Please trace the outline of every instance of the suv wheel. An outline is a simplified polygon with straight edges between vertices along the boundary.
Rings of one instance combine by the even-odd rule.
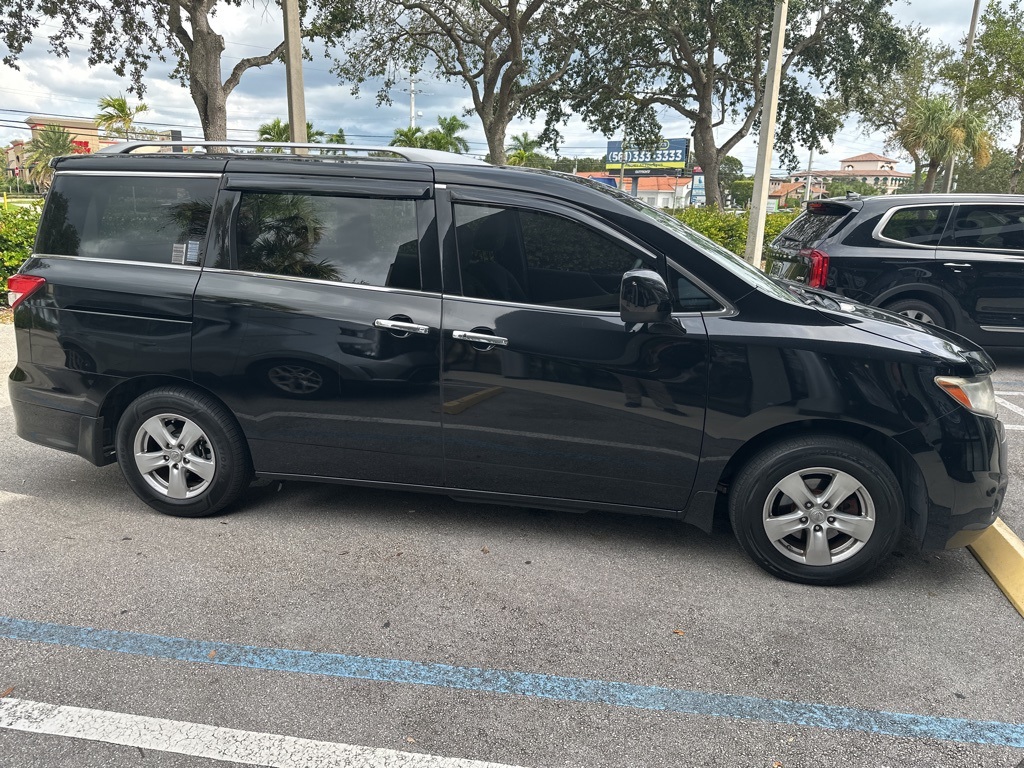
[[[925,324],[947,327],[947,324],[941,311],[929,303],[915,299],[906,299],[887,304],[884,308],[892,312]]]
[[[133,490],[143,501],[164,514],[185,517],[197,517],[214,514],[235,501],[248,484],[252,474],[251,463],[245,440],[231,415],[212,398],[184,387],[164,387],[144,394],[130,404],[118,423],[116,444],[118,462],[126,479]]]
[[[903,520],[902,494],[896,477],[884,461],[871,450],[852,440],[821,435],[790,439],[766,448],[752,458],[738,475],[729,492],[729,512],[734,531],[742,547],[765,570],[784,579],[811,584],[841,584],[858,579],[870,572],[894,548]]]

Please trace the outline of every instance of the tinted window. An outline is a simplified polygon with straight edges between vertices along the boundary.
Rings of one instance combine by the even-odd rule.
[[[643,259],[605,236],[569,219],[533,211],[464,205],[456,205],[457,239],[464,295],[483,298],[605,311],[618,311],[619,282],[623,273],[643,263]]]
[[[416,210],[414,201],[292,194],[245,192],[242,197],[235,224],[237,264],[239,270],[368,285],[416,289],[420,287]]]
[[[852,211],[848,206],[837,204],[825,203],[816,201],[809,204],[808,209],[789,225],[779,236],[775,242],[779,245],[797,248],[813,247],[837,228],[837,226]]]
[[[951,238],[947,237],[943,244],[966,248],[999,249],[1024,249],[1024,206],[1002,205],[962,205],[958,207]]]
[[[893,213],[882,229],[881,236],[889,239],[916,245],[933,246],[938,245],[940,239],[950,212],[950,206],[932,206],[900,209]]]
[[[40,227],[37,249],[40,253],[172,264],[198,264],[201,245],[208,227],[218,180],[153,177],[127,177],[58,175],[50,192]]]

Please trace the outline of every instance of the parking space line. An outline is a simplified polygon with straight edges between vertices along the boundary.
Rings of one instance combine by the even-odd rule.
[[[203,724],[15,699],[0,699],[0,728],[101,742],[250,765],[283,768],[387,766],[391,768],[515,768],[501,764],[306,739],[280,735],[232,729]]]
[[[1023,408],[1012,403],[1002,397],[997,396],[995,399],[998,404],[1019,415],[1024,416],[1024,408]]]
[[[979,744],[1024,748],[1024,724],[866,710],[852,707],[781,700],[731,694],[719,694],[628,683],[523,672],[266,647],[258,647],[131,632],[62,625],[0,616],[0,638],[120,653],[153,658],[401,684],[409,684],[584,703],[604,704],[618,707],[750,720],[920,739],[925,738]]]

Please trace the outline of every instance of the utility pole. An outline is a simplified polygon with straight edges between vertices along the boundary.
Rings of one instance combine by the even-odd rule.
[[[410,129],[415,128],[416,119],[417,115],[415,107],[415,97],[417,92],[421,93],[423,92],[416,89],[415,84],[418,82],[412,72],[409,79],[409,86],[408,91],[410,95],[410,104],[409,125]]]
[[[970,76],[970,58],[972,54],[974,40],[976,32],[981,0],[975,0],[963,60],[966,66],[965,73],[965,80],[958,101],[959,110],[963,109]],[[945,192],[950,193],[952,188],[955,164],[955,155],[951,155],[948,162]]]
[[[302,71],[302,57],[300,19],[298,0],[283,0],[286,76],[290,141],[297,143],[304,143],[308,142]],[[300,150],[299,154],[305,154],[305,150]]]
[[[814,155],[813,146],[810,151],[807,173],[805,179],[805,191],[804,198],[805,208],[810,199],[812,179],[812,170]]]
[[[766,73],[754,190],[752,198],[745,255],[746,260],[756,267],[760,267],[770,180],[772,153],[777,117],[782,57],[789,0],[776,0],[768,67]]]

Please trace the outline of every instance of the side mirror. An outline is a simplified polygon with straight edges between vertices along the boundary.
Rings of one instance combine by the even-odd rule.
[[[638,269],[626,272],[623,276],[620,285],[620,317],[624,323],[646,323],[665,322],[670,318],[672,302],[668,288],[663,278],[657,272],[647,269]]]

